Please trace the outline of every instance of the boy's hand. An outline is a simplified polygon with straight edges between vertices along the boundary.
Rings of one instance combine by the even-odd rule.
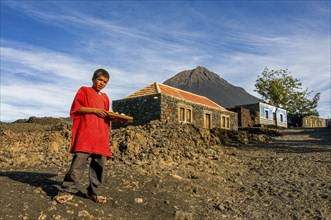
[[[94,113],[98,116],[103,118],[104,117],[108,116],[109,115],[108,111],[101,109],[97,109],[97,107],[94,111]]]

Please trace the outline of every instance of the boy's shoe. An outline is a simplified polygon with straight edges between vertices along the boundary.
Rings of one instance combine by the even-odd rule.
[[[105,203],[106,201],[106,197],[92,193],[87,193],[87,195],[86,195],[88,199],[90,199],[95,202],[101,204]]]
[[[60,192],[58,195],[53,198],[57,203],[65,203],[73,199],[73,194],[65,192]]]

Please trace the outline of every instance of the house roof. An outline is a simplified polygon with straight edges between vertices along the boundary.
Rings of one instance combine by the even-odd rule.
[[[164,94],[187,101],[189,101],[195,103],[204,105],[210,107],[220,109],[226,111],[228,111],[227,110],[211,100],[206,97],[202,96],[189,92],[179,89],[167,85],[161,84],[163,83],[154,82],[154,83],[130,95],[124,98],[133,98],[137,97],[150,95],[155,94],[160,94],[158,93]]]

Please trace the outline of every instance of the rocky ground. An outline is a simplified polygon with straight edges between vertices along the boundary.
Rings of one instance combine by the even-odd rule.
[[[311,129],[298,128],[281,130],[249,129],[245,131],[229,132],[216,129],[209,131],[201,130],[189,125],[175,125],[153,122],[144,126],[129,126],[112,130],[113,159],[108,161],[106,179],[102,192],[107,198],[107,203],[100,205],[86,199],[84,195],[87,182],[83,182],[81,192],[71,201],[65,204],[57,204],[51,199],[58,193],[55,186],[60,184],[70,163],[71,156],[68,152],[71,133],[71,124],[63,119],[47,118],[32,118],[12,123],[0,123],[0,180],[1,186],[0,209],[0,219],[193,219],[331,219],[331,128]]]

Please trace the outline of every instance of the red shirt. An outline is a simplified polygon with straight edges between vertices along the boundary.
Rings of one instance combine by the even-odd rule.
[[[97,154],[109,157],[111,157],[110,141],[109,134],[109,119],[99,117],[95,114],[82,114],[77,112],[80,108],[85,107],[90,107],[103,109],[109,111],[109,100],[108,96],[104,93],[99,92],[92,87],[86,87],[82,86],[78,91],[73,101],[70,112],[70,117],[74,119],[73,123],[72,132],[72,140],[70,152],[72,153],[79,152],[83,152]]]

